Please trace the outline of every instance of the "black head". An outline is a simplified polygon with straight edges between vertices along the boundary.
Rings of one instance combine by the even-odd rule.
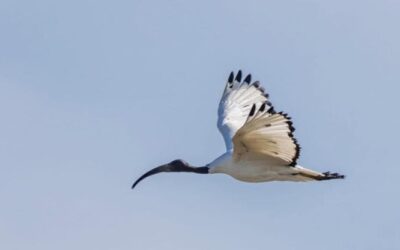
[[[185,161],[181,159],[177,159],[172,161],[167,165],[171,165],[169,166],[179,169],[187,167],[190,167],[190,165]]]

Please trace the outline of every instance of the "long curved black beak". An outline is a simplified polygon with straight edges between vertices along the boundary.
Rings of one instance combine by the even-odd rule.
[[[147,172],[137,179],[132,186],[133,190],[137,184],[144,179],[152,175],[163,172],[192,172],[201,174],[205,174],[209,173],[209,168],[207,167],[200,167],[180,166],[175,166],[170,164],[166,164],[155,168]]]
[[[170,172],[171,170],[170,165],[166,164],[168,165],[163,165],[155,168],[149,171],[144,174],[139,178],[136,180],[132,186],[132,189],[134,189],[137,184],[141,181],[147,177],[148,177],[155,174],[162,172]]]

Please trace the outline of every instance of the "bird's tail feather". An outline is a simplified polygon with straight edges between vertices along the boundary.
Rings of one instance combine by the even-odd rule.
[[[295,172],[293,175],[301,177],[305,181],[314,180],[318,181],[336,179],[343,179],[346,177],[345,176],[338,173],[325,172],[321,173],[302,167],[297,165],[297,166],[293,168],[296,170],[296,174]]]

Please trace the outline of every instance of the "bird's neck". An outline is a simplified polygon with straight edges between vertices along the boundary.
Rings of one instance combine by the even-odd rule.
[[[207,165],[209,168],[209,173],[226,173],[227,171],[226,167],[227,168],[229,169],[232,164],[232,152],[228,151],[227,152],[223,154]]]
[[[202,174],[208,174],[209,172],[209,167],[207,166],[197,167],[189,165],[183,166],[178,166],[170,165],[166,167],[165,166],[164,172],[190,172]]]
[[[208,174],[209,172],[209,167],[205,166],[201,167],[192,167],[192,172],[200,174]]]

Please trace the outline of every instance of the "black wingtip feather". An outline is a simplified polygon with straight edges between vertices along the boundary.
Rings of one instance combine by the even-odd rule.
[[[242,76],[242,72],[243,71],[239,70],[235,78],[235,79],[237,82],[241,82]]]
[[[249,117],[253,116],[255,112],[256,106],[254,103],[250,111],[249,116]]]
[[[234,76],[234,72],[231,72],[228,78],[228,82],[231,83],[233,82]]]
[[[244,83],[250,84],[251,80],[252,76],[251,78],[251,74],[248,74],[244,80]]]
[[[252,85],[257,88],[261,87],[260,86],[260,82],[259,81],[255,81]]]
[[[269,103],[267,103],[270,108],[267,110],[267,113],[273,114],[277,114],[276,113],[275,109],[271,106],[271,103],[267,102]]]
[[[266,103],[264,102],[261,106],[259,110],[261,112],[263,112],[264,111],[266,107]]]

